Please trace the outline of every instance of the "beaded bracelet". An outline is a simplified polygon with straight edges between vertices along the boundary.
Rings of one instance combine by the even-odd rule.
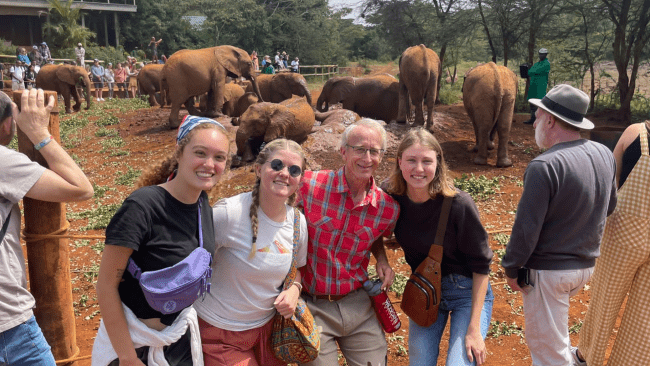
[[[302,293],[302,288],[303,288],[302,284],[299,282],[295,281],[292,284],[292,285],[296,285],[298,288],[300,293],[301,291]]]
[[[34,145],[35,150],[39,150],[46,146],[46,145],[52,141],[53,137],[54,136],[50,135],[37,144]]]

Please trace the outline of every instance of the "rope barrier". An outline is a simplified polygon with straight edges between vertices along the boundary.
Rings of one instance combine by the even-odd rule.
[[[60,239],[65,238],[74,239],[105,240],[107,236],[103,235],[88,235],[66,234],[60,234],[67,231],[70,227],[70,224],[67,220],[65,226],[54,232],[47,234],[36,234],[30,233],[23,231],[22,239],[26,241],[33,242],[48,239]]]
[[[90,358],[92,356],[84,356],[78,357],[78,356],[80,352],[79,347],[75,346],[76,349],[73,355],[69,358],[62,360],[55,361],[55,364],[59,365],[74,362],[76,361]]]

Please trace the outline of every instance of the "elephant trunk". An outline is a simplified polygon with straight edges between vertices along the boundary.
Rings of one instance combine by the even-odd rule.
[[[324,95],[323,90],[317,100],[317,104],[316,107],[319,112],[324,112],[328,111],[329,107]]]
[[[92,99],[91,92],[90,88],[91,88],[90,80],[88,76],[86,76],[80,78],[80,82],[83,86],[82,91],[83,89],[83,94],[84,98],[86,101],[86,110],[89,110],[91,107]]]
[[[259,103],[260,102],[264,102],[257,82],[255,77],[251,76],[247,79],[251,81],[253,89],[258,98]]]

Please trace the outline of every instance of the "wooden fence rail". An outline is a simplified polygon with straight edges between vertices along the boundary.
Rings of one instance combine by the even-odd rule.
[[[299,70],[300,74],[306,77],[309,76],[321,76],[321,81],[325,81],[326,77],[328,78],[337,74],[338,74],[338,65],[300,65]],[[312,73],[304,73],[303,70],[305,69],[312,69],[315,71]]]

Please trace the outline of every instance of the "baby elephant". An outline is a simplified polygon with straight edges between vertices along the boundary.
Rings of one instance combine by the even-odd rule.
[[[254,160],[262,144],[281,137],[293,140],[299,143],[303,142],[311,131],[315,121],[314,111],[304,97],[295,96],[290,99],[277,103],[264,102],[251,105],[243,114],[237,123],[239,127],[236,136],[237,155],[233,158],[232,166],[239,166],[244,162],[250,162]]]
[[[488,148],[494,148],[494,135],[498,132],[499,142],[496,167],[507,167],[512,165],[512,161],[508,157],[507,148],[517,90],[517,76],[506,67],[491,62],[476,67],[466,76],[463,86],[463,102],[468,115],[473,124],[476,138],[476,144],[472,150],[479,152],[474,160],[474,164],[487,165]]]

